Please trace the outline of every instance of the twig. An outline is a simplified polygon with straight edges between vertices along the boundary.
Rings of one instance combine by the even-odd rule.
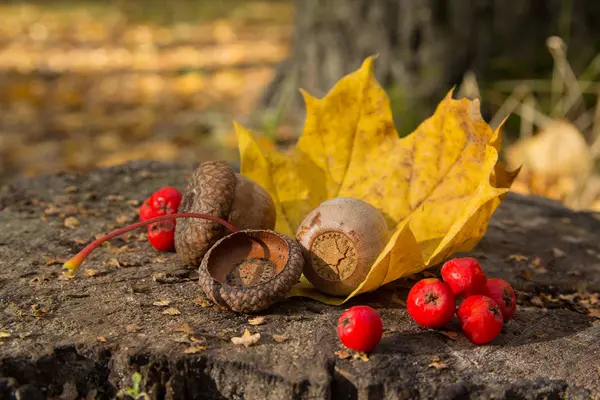
[[[594,117],[595,111],[593,110],[589,110],[589,111],[582,113],[573,123],[577,128],[580,132],[584,132],[594,124]],[[593,137],[592,135],[592,139],[593,141]]]
[[[520,139],[527,139],[531,137],[533,133],[534,122],[535,100],[534,96],[531,94],[526,96],[521,106],[521,116]]]
[[[469,70],[464,75],[458,91],[457,93],[458,97],[466,97],[472,99],[481,98],[480,91],[476,76],[473,71]]]
[[[563,79],[568,93],[558,101],[551,113],[551,115],[566,115],[577,103],[584,104],[583,95],[579,82],[568,61],[563,53],[564,59],[563,72],[564,74]]]
[[[497,127],[506,117],[514,112],[519,106],[522,99],[526,96],[531,93],[530,89],[526,84],[521,84],[515,88],[509,97],[504,101],[495,114],[490,122],[490,126]]]
[[[551,104],[556,105],[559,103],[559,98],[562,97],[564,89],[564,82],[566,58],[565,53],[565,43],[558,36],[552,36],[548,38],[546,43],[549,51],[554,60],[551,88]],[[554,110],[556,110],[555,106]]]
[[[592,134],[591,136],[594,141],[591,146],[591,150],[592,156],[595,161],[600,155],[600,88],[597,95],[595,114],[592,130]]]
[[[521,107],[514,110],[514,113],[522,117],[523,119],[522,110],[527,110],[532,116],[533,123],[539,128],[542,129],[546,127],[550,123],[553,121],[553,118],[547,116],[543,113],[531,107],[525,103],[521,103]]]
[[[547,93],[551,92],[551,81],[540,79],[529,79],[527,80],[506,80],[498,81],[492,84],[491,88],[500,92],[512,92],[518,85],[525,85],[529,87],[532,92]],[[592,80],[582,80],[583,73],[578,81],[580,89],[582,93],[596,93],[600,88],[600,83]],[[597,63],[598,65],[597,70],[600,71],[600,54],[599,54]]]

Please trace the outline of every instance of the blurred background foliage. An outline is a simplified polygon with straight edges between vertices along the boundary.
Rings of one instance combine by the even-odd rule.
[[[381,53],[376,65],[379,79],[388,90],[400,135],[408,134],[428,115],[451,87],[456,86],[455,96],[480,97],[485,116],[493,127],[510,114],[506,124],[504,160],[510,167],[524,166],[514,190],[554,198],[573,208],[600,210],[600,101],[600,30],[590,30],[597,6],[591,12],[580,5],[594,2],[526,0],[509,9],[503,2],[472,0],[462,2],[390,0],[230,0],[214,1],[194,0],[38,1],[0,1],[0,185],[20,178],[60,171],[85,172],[95,167],[142,159],[196,163],[209,159],[238,159],[237,147],[231,124],[233,119],[250,126],[283,147],[293,145],[302,128],[303,110],[295,105],[299,86],[320,97],[343,74],[357,67],[368,54]],[[441,51],[436,45],[448,30],[458,33]],[[465,54],[448,64],[439,54]],[[385,44],[377,34],[392,31]],[[389,19],[391,4],[399,17]],[[504,19],[516,21],[517,28],[504,23]],[[518,18],[532,18],[526,26]]]
[[[289,2],[220,1],[74,1],[0,2],[0,184],[20,177],[65,170],[83,172],[96,166],[109,165],[142,158],[169,161],[196,161],[207,158],[237,158],[235,139],[231,136],[231,120],[248,114],[264,86],[270,81],[274,67],[287,53],[293,9]]]

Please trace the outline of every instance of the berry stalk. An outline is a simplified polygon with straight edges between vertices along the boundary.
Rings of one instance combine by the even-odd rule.
[[[123,234],[139,228],[145,226],[158,222],[177,219],[180,218],[193,218],[209,220],[219,223],[231,231],[234,232],[240,231],[227,221],[215,216],[200,213],[190,212],[183,212],[181,213],[175,213],[156,217],[141,221],[116,230],[93,241],[73,257],[63,264],[63,268],[67,270],[67,275],[73,276],[79,267],[93,250],[105,242]]]

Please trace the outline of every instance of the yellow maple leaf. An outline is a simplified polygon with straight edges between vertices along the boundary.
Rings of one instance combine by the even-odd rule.
[[[307,114],[304,130],[295,148],[288,154],[280,153],[272,147],[261,145],[250,131],[235,123],[241,160],[241,173],[264,187],[273,197],[277,211],[276,230],[292,236],[306,214],[325,200],[336,197],[353,197],[367,202],[382,212],[392,233],[390,240],[371,268],[369,274],[359,287],[346,298],[336,298],[317,291],[304,279],[291,291],[290,296],[306,296],[331,304],[340,304],[358,294],[374,290],[386,283],[423,270],[442,261],[456,252],[471,250],[485,233],[490,217],[507,193],[516,173],[506,171],[498,159],[501,142],[500,127],[495,131],[481,118],[479,102],[466,99],[453,100],[451,91],[438,106],[433,116],[424,121],[411,135],[400,139],[394,125],[388,97],[373,75],[373,56],[365,60],[361,68],[341,79],[323,99],[317,99],[304,92]]]

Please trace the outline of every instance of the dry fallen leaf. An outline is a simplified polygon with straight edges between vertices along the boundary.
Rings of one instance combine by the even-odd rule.
[[[205,342],[205,338],[201,336],[197,336],[192,335],[191,334],[189,338],[192,343],[197,343],[201,342],[203,343]]]
[[[97,336],[96,338],[98,342],[103,343],[108,343],[108,339],[106,337],[102,336]]]
[[[185,349],[184,352],[186,354],[193,354],[206,350],[206,346],[198,345],[194,345]]]
[[[131,333],[135,333],[140,331],[141,330],[141,326],[137,324],[129,324],[125,326],[125,328],[126,332]]]
[[[211,307],[214,304],[204,297],[200,296],[198,296],[198,297],[194,299],[194,303],[201,306],[203,308]]]
[[[260,333],[251,334],[249,330],[245,328],[243,335],[240,337],[235,337],[231,338],[232,343],[236,344],[237,345],[243,345],[246,347],[252,346],[258,342],[261,336]]]
[[[181,327],[175,328],[172,329],[172,332],[182,332],[187,334],[190,335],[194,333],[194,329],[187,323],[184,323]]]
[[[124,196],[120,195],[112,194],[108,194],[107,197],[108,200],[111,201],[120,202],[118,201],[123,201],[125,200]]]
[[[511,254],[505,258],[508,261],[522,262],[522,261],[526,262],[528,261],[528,257],[524,255],[518,254]]]
[[[278,343],[282,343],[290,339],[287,336],[279,334],[273,334],[272,337],[274,341]]]
[[[170,303],[170,301],[165,299],[166,300],[162,300],[156,301],[152,303],[154,306],[165,307],[169,305]]]
[[[84,268],[84,275],[88,277],[93,277],[97,275],[98,273],[98,271],[94,269],[86,268]]]
[[[63,259],[59,257],[60,258],[56,258],[48,257],[46,261],[46,265],[59,265],[63,264],[66,260]]]
[[[341,359],[346,359],[351,357],[351,354],[346,350],[339,350],[334,353],[334,354],[338,356]]]
[[[56,215],[60,213],[60,209],[53,205],[49,205],[44,211],[44,214],[48,216],[51,216]]]
[[[120,225],[126,225],[129,220],[129,218],[128,216],[123,214],[118,217],[117,217],[115,221]]]
[[[362,352],[356,352],[358,353],[354,353],[352,356],[353,359],[360,359],[363,361],[369,361],[369,357],[366,353]]]
[[[331,304],[340,304],[357,294],[372,291],[387,283],[430,267],[457,252],[471,250],[485,233],[490,217],[503,199],[516,174],[507,172],[498,161],[498,153],[501,148],[500,128],[495,131],[481,118],[479,101],[453,100],[451,91],[439,105],[433,116],[425,121],[410,135],[400,139],[394,125],[388,97],[374,77],[372,56],[363,63],[361,68],[341,79],[323,99],[316,99],[303,91],[307,112],[304,130],[293,152],[284,154],[257,140],[251,132],[236,123],[235,127],[240,154],[242,174],[263,186],[272,195],[277,211],[276,231],[293,236],[305,215],[325,200],[336,197],[353,197],[368,202],[385,214],[392,235],[387,245],[374,263],[367,277],[356,290],[345,299],[325,295],[315,290],[304,278],[288,295],[309,297]]]
[[[111,258],[107,260],[105,260],[103,264],[108,267],[112,267],[119,268],[121,267],[121,264],[117,258]]]
[[[564,257],[566,253],[562,250],[558,248],[552,248],[553,255],[556,259]]]
[[[130,245],[123,245],[119,247],[111,249],[112,253],[117,254],[121,254],[123,253],[136,251],[137,250],[133,247],[128,246]],[[125,234],[124,239],[128,240],[127,239],[127,236]]]
[[[177,308],[171,307],[163,311],[162,314],[167,315],[180,315],[181,313]]]
[[[540,307],[544,307],[544,304],[542,300],[538,297],[532,297],[530,301],[533,306]]]
[[[532,281],[533,279],[532,273],[531,272],[527,270],[524,270],[520,272],[519,276],[520,276],[524,279],[528,281]]]
[[[539,257],[535,257],[530,261],[531,265],[535,268],[539,268],[541,265],[542,261]]]
[[[81,225],[78,219],[74,217],[71,216],[64,219],[64,226],[71,229],[75,228]]]
[[[34,316],[39,318],[45,316],[48,312],[48,310],[46,306],[38,304],[33,304],[31,305],[32,313]]]
[[[439,333],[453,340],[457,340],[458,336],[458,333],[454,331],[441,330],[437,330]]]
[[[429,365],[428,363],[428,367],[438,369],[436,370],[446,369],[448,368],[447,364],[446,364],[442,362],[441,361],[439,357],[435,357]]]
[[[256,326],[257,325],[261,325],[265,323],[265,317],[263,316],[257,316],[259,317],[252,318],[248,320],[248,324]]]
[[[57,279],[61,281],[65,281],[72,280],[76,278],[75,275],[69,274],[65,269]]]

